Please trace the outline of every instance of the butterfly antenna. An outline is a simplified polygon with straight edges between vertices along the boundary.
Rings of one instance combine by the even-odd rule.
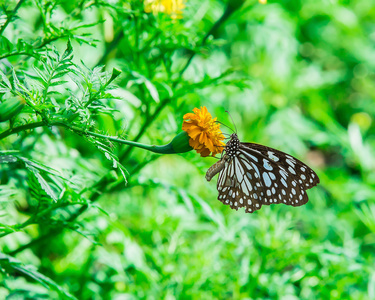
[[[226,111],[225,110],[226,114],[227,112],[230,117],[235,128],[235,132],[237,135],[237,129],[234,121],[230,113],[228,112],[230,111]]]
[[[232,128],[225,124],[219,121],[216,121],[216,123],[218,123],[226,127],[232,131],[234,132],[234,130]]]

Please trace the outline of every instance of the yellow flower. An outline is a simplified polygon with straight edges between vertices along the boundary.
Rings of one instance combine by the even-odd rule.
[[[216,118],[212,119],[211,114],[207,110],[207,108],[203,106],[201,109],[195,108],[193,109],[194,113],[188,113],[184,115],[182,129],[187,132],[190,138],[189,145],[195,149],[203,158],[211,154],[214,156],[217,154],[222,152],[225,145],[222,141],[224,137],[220,129],[220,124],[216,123]]]
[[[182,11],[185,7],[184,3],[182,2],[185,0],[144,0],[145,10],[145,12],[149,13],[153,12],[154,13],[165,13],[171,16],[172,19],[182,18]]]
[[[267,4],[267,0],[259,0],[257,1],[261,4]]]

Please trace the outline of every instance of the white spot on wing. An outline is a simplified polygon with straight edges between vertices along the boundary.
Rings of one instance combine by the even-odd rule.
[[[251,190],[253,189],[251,184],[247,177],[245,175],[242,185],[244,185],[247,187],[244,189],[243,190],[247,196],[249,196],[249,192],[253,191]]]
[[[263,167],[267,170],[273,170],[273,168],[269,162],[265,159],[263,159]]]
[[[296,174],[295,170],[291,167],[288,168],[288,169],[290,173],[294,174],[295,176]]]
[[[234,164],[232,164],[234,163],[230,164],[229,169],[229,174],[230,178],[233,178],[234,170]]]
[[[258,178],[260,177],[260,173],[258,168],[255,164],[251,162],[251,166],[252,164],[254,171],[255,169],[256,174],[255,172],[255,177]]]
[[[285,179],[287,178],[287,173],[283,170],[279,170],[280,175]]]
[[[263,179],[265,183],[266,186],[269,187],[271,186],[271,182],[272,183],[270,178],[269,177],[268,173],[264,172],[263,173]]]
[[[275,153],[271,151],[268,151],[267,153],[270,159],[274,160],[275,162],[279,161],[279,158],[273,154]]]
[[[249,193],[245,180],[246,182],[246,176],[245,179],[241,184],[241,188],[243,192],[247,195],[249,194]]]
[[[280,180],[282,184],[286,187],[287,187],[287,183],[286,182],[283,178]]]
[[[258,162],[258,158],[252,155],[247,152],[245,152],[243,151],[242,153],[249,158],[254,161]]]
[[[295,161],[289,158],[287,158],[286,161],[290,166],[294,168],[295,166]]]
[[[237,158],[235,158],[235,170],[236,176],[238,180],[238,182],[242,182],[243,178],[244,171],[242,167]]]

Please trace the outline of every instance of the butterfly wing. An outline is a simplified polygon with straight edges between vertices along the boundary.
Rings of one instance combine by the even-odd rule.
[[[217,189],[219,193],[218,198],[223,204],[230,205],[231,208],[238,210],[238,208],[245,207],[245,211],[251,213],[261,208],[262,204],[261,197],[261,189],[262,183],[255,169],[240,157],[235,157],[226,163],[225,168],[220,172],[217,184]]]
[[[245,150],[250,149],[253,151],[257,151],[265,157],[270,159],[276,162],[280,166],[289,174],[293,175],[299,184],[305,189],[310,189],[320,183],[319,177],[317,175],[311,168],[296,158],[279,150],[258,144],[254,143],[241,143],[240,148]]]
[[[308,197],[305,190],[319,183],[319,179],[315,172],[306,165],[297,159],[287,154],[272,148],[252,143],[241,143],[234,157],[226,163],[225,167],[220,171],[217,187],[219,194],[218,199],[225,204],[236,210],[241,207],[245,207],[245,212],[251,213],[261,208],[263,204],[267,205],[275,203],[282,203],[294,206],[299,206],[307,203]]]

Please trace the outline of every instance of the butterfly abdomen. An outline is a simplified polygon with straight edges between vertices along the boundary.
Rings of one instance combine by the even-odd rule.
[[[205,177],[207,181],[209,181],[218,173],[222,170],[224,169],[226,160],[228,158],[224,157],[219,161],[217,162],[209,168],[207,172]]]

